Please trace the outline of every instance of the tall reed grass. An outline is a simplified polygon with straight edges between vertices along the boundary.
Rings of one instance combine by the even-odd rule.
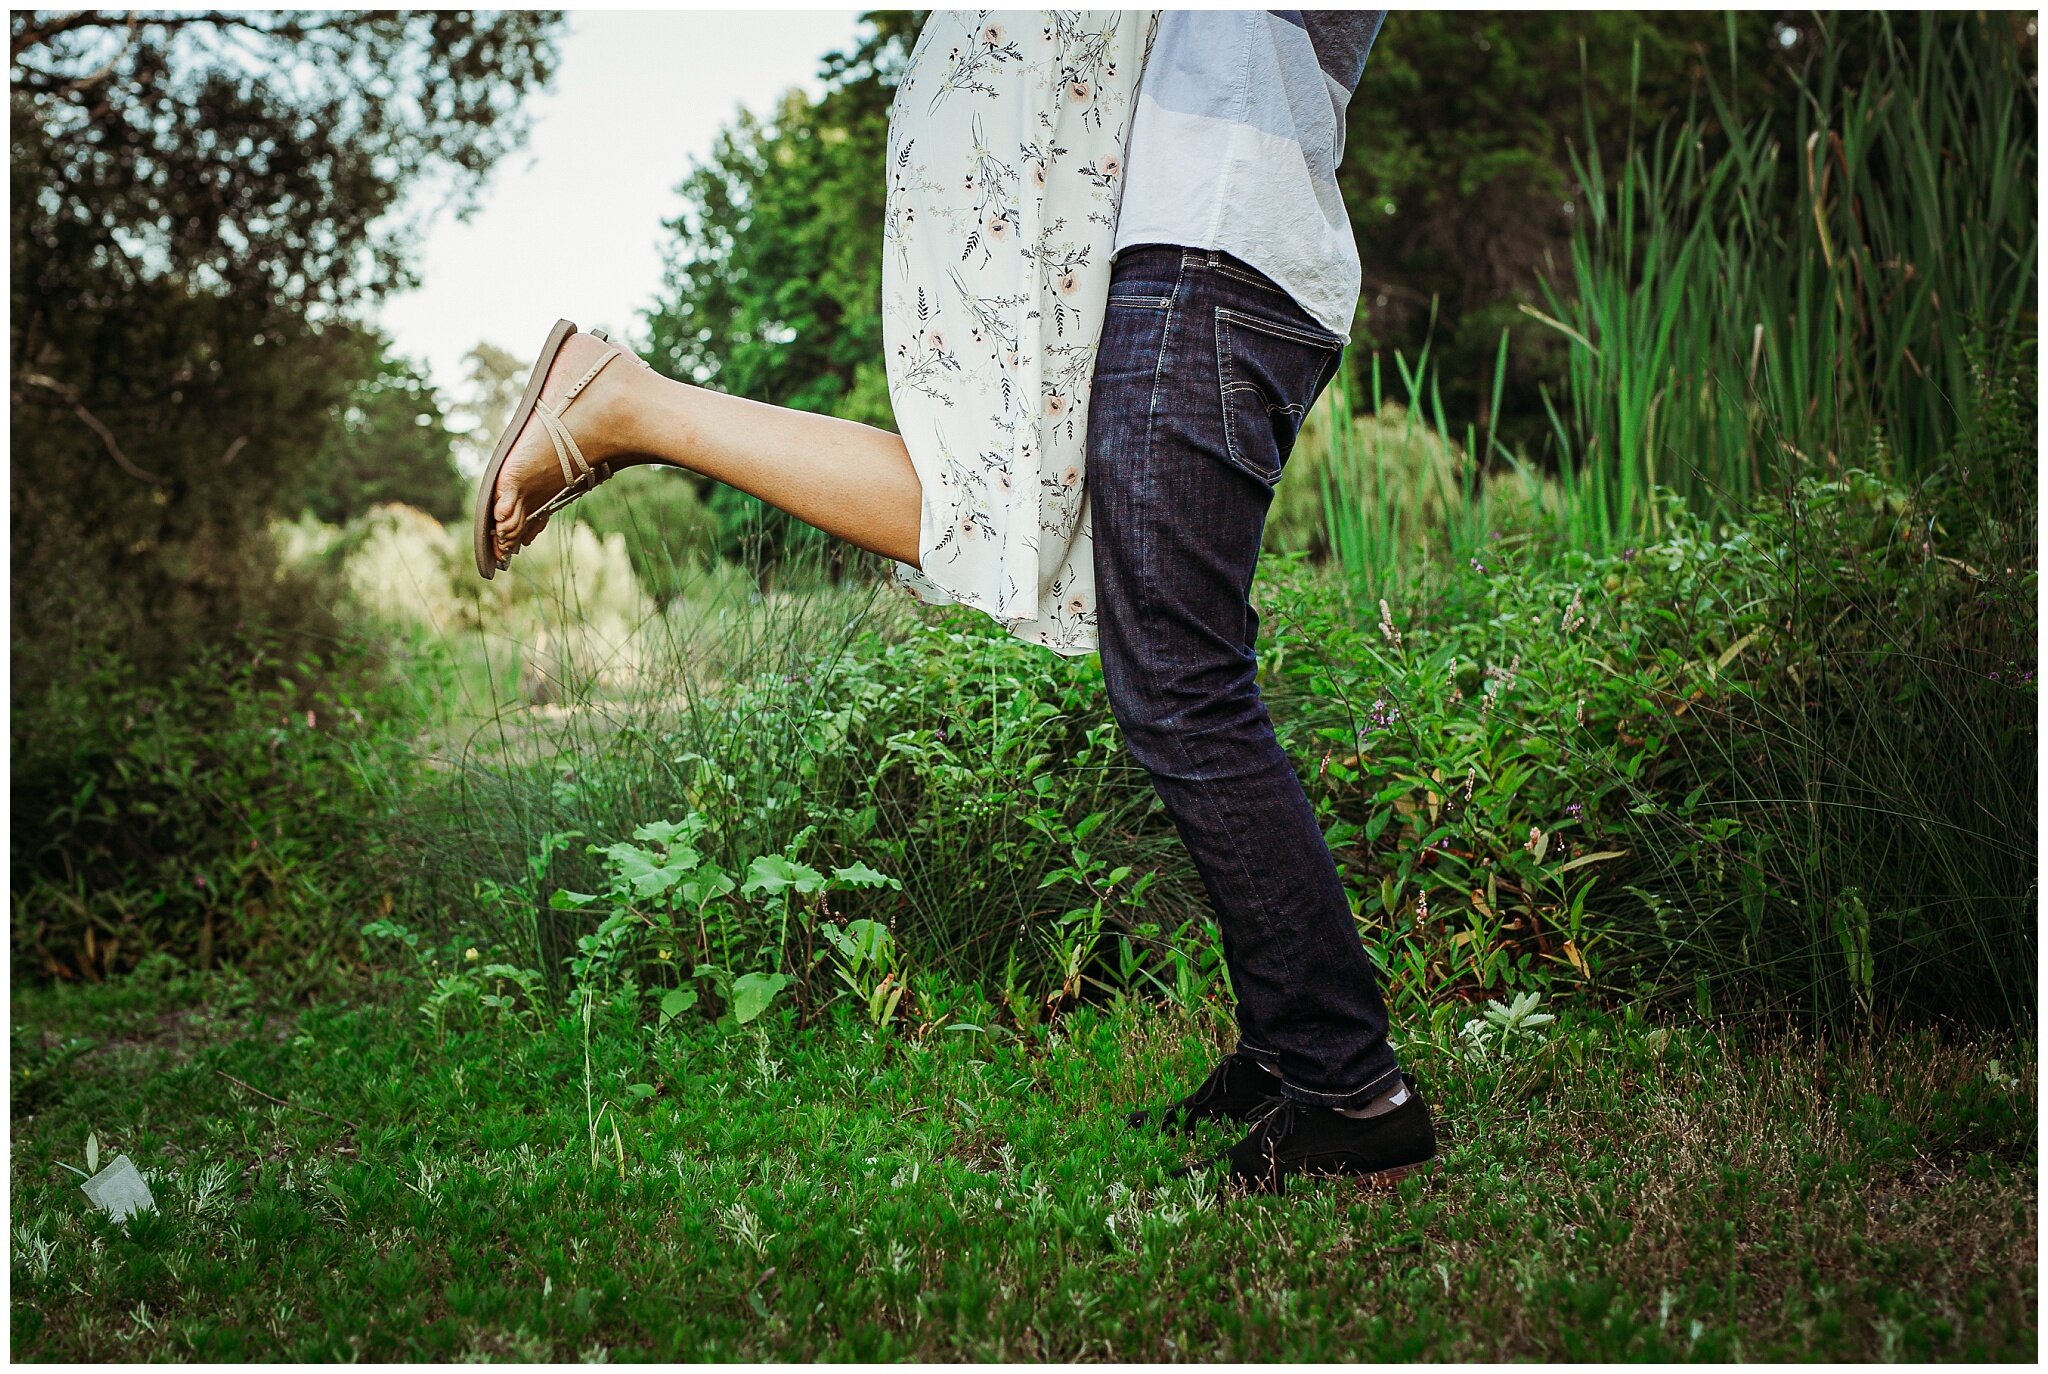
[[[1585,149],[1572,154],[1582,204],[1567,282],[1545,285],[1548,313],[1524,306],[1569,340],[1567,373],[1551,406],[1570,535],[1580,547],[1609,546],[1657,529],[1656,486],[1678,491],[1702,514],[1739,518],[1757,498],[1799,476],[1862,463],[1910,484],[1928,475],[1972,422],[1971,344],[1986,338],[2010,346],[2031,322],[2038,248],[2036,90],[2007,17],[1922,14],[1903,22],[1874,15],[1865,44],[1844,41],[1841,21],[1822,21],[1792,128],[1741,114],[1739,70],[1704,84],[1709,113],[1631,143],[1616,174],[1604,166],[1587,109]]]

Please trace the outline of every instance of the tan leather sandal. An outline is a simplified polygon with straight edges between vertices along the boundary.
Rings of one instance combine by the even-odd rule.
[[[557,406],[540,399],[555,361],[567,339],[579,331],[573,322],[558,319],[532,367],[520,401],[496,445],[479,484],[474,521],[474,549],[478,571],[487,581],[506,568],[519,547],[516,535],[511,549],[500,559],[496,553],[494,498],[500,472],[531,418],[537,416],[553,444],[567,486],[547,503],[523,517],[520,535],[529,525],[586,495],[612,476],[617,467],[612,462],[589,463],[560,417],[612,361],[623,356],[646,368],[650,364],[615,345],[570,387]],[[590,337],[610,344],[611,340],[605,330],[589,330]]]

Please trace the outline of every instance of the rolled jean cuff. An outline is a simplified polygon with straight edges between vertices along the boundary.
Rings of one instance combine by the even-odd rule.
[[[1360,1088],[1342,1092],[1319,1092],[1302,1088],[1288,1081],[1283,1075],[1281,1079],[1282,1095],[1301,1104],[1334,1109],[1360,1108],[1400,1085],[1403,1078],[1398,1064],[1393,1064],[1385,1071]]]
[[[1265,1067],[1269,1067],[1278,1071],[1280,1056],[1278,1052],[1253,1043],[1240,1036],[1234,1053],[1239,1056],[1256,1062]]]

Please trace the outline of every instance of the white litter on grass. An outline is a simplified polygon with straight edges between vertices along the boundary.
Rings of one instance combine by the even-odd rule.
[[[122,1222],[138,1211],[155,1211],[156,1205],[147,1183],[130,1159],[121,1153],[102,1171],[86,1180],[81,1187],[91,1201],[117,1222]]]

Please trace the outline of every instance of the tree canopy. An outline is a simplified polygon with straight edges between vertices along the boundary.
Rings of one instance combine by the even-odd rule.
[[[48,662],[42,642],[85,635],[137,659],[168,663],[238,623],[293,615],[279,600],[264,526],[269,513],[305,490],[308,470],[348,426],[355,389],[384,373],[381,344],[364,330],[378,299],[408,281],[407,257],[423,213],[468,206],[490,166],[525,137],[524,100],[552,74],[555,13],[32,11],[11,16],[11,416],[16,667]]]

